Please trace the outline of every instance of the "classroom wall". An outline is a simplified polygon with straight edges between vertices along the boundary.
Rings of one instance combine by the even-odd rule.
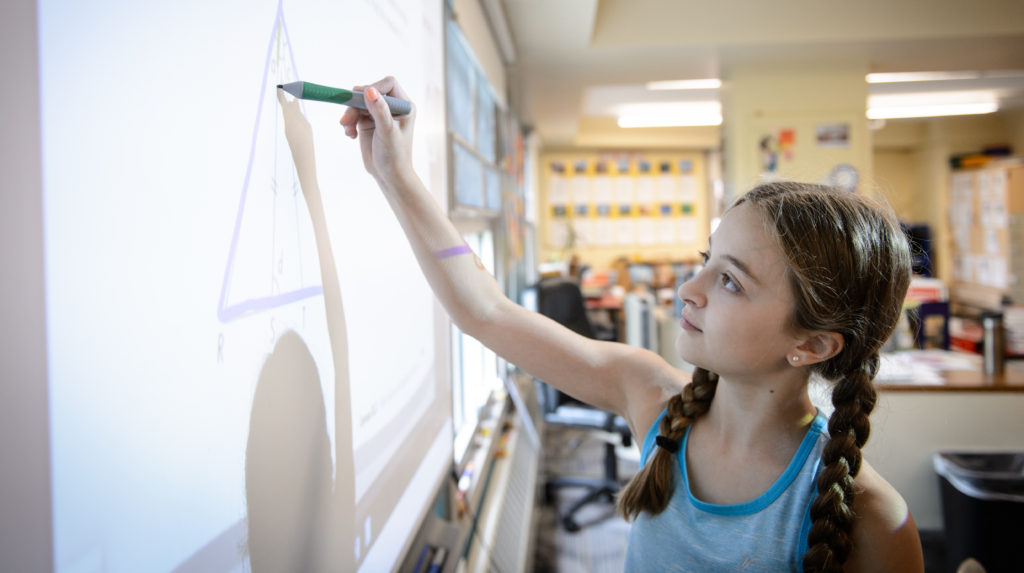
[[[873,180],[865,183],[869,186],[874,187],[881,196],[885,197],[896,211],[901,220],[908,222],[927,222],[929,219],[927,207],[921,198],[926,197],[921,149],[927,136],[927,123],[923,121],[888,121],[883,128],[873,131],[873,151],[874,173]]]
[[[0,495],[0,568],[6,571],[52,571],[50,471],[45,333],[41,166],[38,84],[38,44],[35,0],[10,0],[0,4],[0,19],[7,29],[0,36],[0,54],[4,69],[18,84],[17,89],[3,90],[0,101],[0,150],[0,266],[4,272],[0,285],[0,315],[5,319],[0,339]]]
[[[1019,450],[1024,432],[1024,418],[1020,414],[1024,406],[1024,394],[989,392],[907,392],[882,390],[871,418],[872,432],[864,450],[864,456],[875,469],[900,492],[906,501],[919,529],[930,530],[943,530],[938,477],[931,465],[934,452],[956,450]]]
[[[616,118],[582,116],[579,121],[574,148],[619,149],[623,148],[708,150],[721,148],[721,126],[664,127],[652,128],[619,128]]]
[[[917,184],[920,178],[914,158],[915,150],[907,148],[876,148],[873,152],[874,176],[873,184],[878,194],[886,198],[889,203],[904,222],[916,222],[922,218],[921,207],[915,199],[917,192]]]
[[[1019,156],[1024,155],[1024,108],[1005,113],[1007,129],[1009,133],[1009,143],[1011,144],[1015,154]]]
[[[822,181],[835,166],[842,163],[852,165],[858,172],[861,181],[872,181],[871,135],[865,118],[867,87],[864,77],[868,69],[866,61],[834,62],[827,66],[805,65],[780,66],[752,65],[735,66],[727,79],[729,89],[723,92],[723,113],[726,118],[724,143],[726,162],[725,197],[727,204],[766,177],[810,181]],[[818,137],[819,129],[836,125],[845,126],[847,137],[844,141],[824,141]]]
[[[998,113],[985,115],[906,120],[889,120],[882,129],[873,132],[873,158],[878,162],[873,181],[893,205],[902,219],[909,222],[924,222],[931,226],[933,234],[935,272],[938,277],[950,281],[951,257],[948,246],[952,240],[948,226],[949,164],[950,157],[959,154],[979,152],[988,145],[1011,144],[1018,156],[1024,151],[1024,133],[1024,111],[1010,113]]]

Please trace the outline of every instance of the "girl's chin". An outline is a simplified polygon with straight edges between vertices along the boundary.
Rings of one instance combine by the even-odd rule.
[[[701,360],[700,356],[686,345],[684,341],[677,339],[675,346],[676,355],[685,363],[701,368],[708,369],[703,360]]]

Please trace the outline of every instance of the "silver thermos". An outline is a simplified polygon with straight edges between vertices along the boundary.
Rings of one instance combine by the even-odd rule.
[[[990,312],[981,315],[981,322],[983,330],[983,366],[985,374],[1000,374],[1004,371],[1005,357],[1005,346],[1003,317],[1001,313]]]

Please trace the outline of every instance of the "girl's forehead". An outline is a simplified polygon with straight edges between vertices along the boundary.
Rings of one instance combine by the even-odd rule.
[[[781,280],[787,266],[782,250],[773,234],[769,231],[760,212],[756,207],[744,203],[732,208],[724,214],[721,223],[709,239],[712,254],[725,256],[730,259],[737,259],[757,277],[765,281]]]
[[[743,203],[729,209],[723,216],[721,222],[708,241],[719,245],[725,246],[734,242],[740,245],[753,246],[750,241],[755,241],[760,245],[768,244],[776,245],[774,238],[768,231],[763,218],[757,208],[747,203]]]

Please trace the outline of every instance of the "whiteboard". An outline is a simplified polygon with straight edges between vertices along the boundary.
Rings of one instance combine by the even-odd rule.
[[[300,79],[345,88],[395,74],[418,107],[415,167],[431,188],[442,195],[445,186],[442,4],[415,0],[316,2],[310,0],[142,1],[138,0],[38,1],[47,327],[55,569],[59,571],[243,571],[312,569],[386,571],[395,567],[452,458],[446,324],[385,201],[362,165],[357,143],[346,139],[338,123],[343,106],[302,101],[301,111],[311,127],[323,209],[319,210],[332,252],[316,246],[314,224],[285,134],[275,85]]]

